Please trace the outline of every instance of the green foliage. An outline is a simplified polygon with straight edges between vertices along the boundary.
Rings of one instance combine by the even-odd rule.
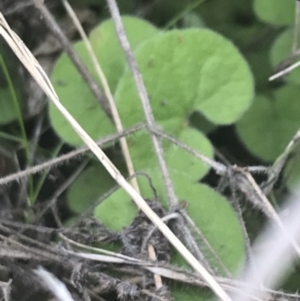
[[[125,64],[125,55],[119,44],[119,40],[115,32],[115,26],[112,20],[110,18],[92,31],[89,38],[94,50],[97,55],[97,58],[106,77],[112,91],[115,91],[117,85],[119,80],[122,75]],[[122,18],[127,36],[129,40],[131,48],[134,50],[143,42],[148,39],[159,34],[159,30],[149,23],[138,18],[127,16],[123,16]]]
[[[209,30],[203,29],[190,29],[186,30],[177,30],[166,32],[147,41],[136,50],[135,55],[140,67],[147,90],[151,98],[151,104],[156,120],[161,121],[165,120],[175,122],[174,118],[183,120],[194,111],[199,110],[209,120],[218,124],[230,124],[237,120],[250,106],[253,95],[253,80],[248,65],[232,43],[221,36]],[[140,104],[130,69],[127,70],[119,83],[116,93],[116,101],[125,125],[132,124],[143,119],[143,111],[134,109]]]
[[[244,0],[232,0],[228,1],[218,0],[212,1],[204,1],[197,9],[197,11],[205,22],[206,26],[220,33],[230,40],[241,49],[249,49],[249,43],[257,38],[265,28],[265,25],[258,21],[253,11],[253,5],[252,1]]]
[[[105,193],[110,189],[116,185],[114,180],[110,177],[108,173],[105,169],[102,164],[93,162],[93,165],[85,169],[75,180],[68,190],[68,194],[67,196],[70,209],[76,213],[80,213],[87,209],[89,205],[96,201],[99,197]]]
[[[286,177],[287,181],[286,183],[288,188],[295,190],[298,188],[300,177],[300,164],[299,155],[297,155],[293,158],[291,158],[291,159],[285,167],[284,172],[284,176]]]
[[[294,29],[290,28],[285,31],[279,35],[272,46],[270,53],[270,59],[273,67],[276,68],[281,65],[284,64],[285,61],[291,64],[299,60],[299,57],[295,57],[295,58],[290,60],[289,58],[291,54],[292,50]],[[284,77],[284,80],[290,83],[296,84],[300,83],[299,79],[300,77],[300,69],[296,68],[291,72]]]
[[[296,1],[292,0],[254,0],[254,8],[255,12],[260,19],[268,23],[279,26],[291,24],[294,22],[295,10],[295,5]]]
[[[95,204],[98,199],[117,185],[115,181],[110,177],[108,173],[102,165],[102,164],[96,162],[92,162],[93,164],[87,168],[77,177],[68,190],[67,198],[70,209],[74,212],[79,214],[88,209],[90,205]],[[129,225],[137,211],[136,206],[135,207],[125,194],[125,197],[122,192],[119,190],[113,194],[109,201],[105,200],[98,207],[95,214],[108,228],[115,230],[120,230],[125,226]],[[124,170],[125,168],[123,162],[119,161],[115,162],[115,164],[122,173],[125,174]],[[117,197],[122,194],[122,197]]]
[[[58,95],[61,101],[68,110],[83,127],[92,138],[96,140],[102,137],[102,128],[108,134],[115,133],[115,128],[112,122],[100,108],[92,93],[84,81],[79,73],[66,54],[62,54],[56,63],[51,78],[51,80]],[[114,91],[116,85],[123,72],[125,64],[125,57],[118,42],[112,20],[104,22],[90,34],[90,41],[97,55],[97,58],[103,70],[112,91]],[[159,32],[149,23],[133,17],[123,17],[124,26],[130,42],[133,48],[137,47],[141,43]],[[49,112],[52,125],[56,132],[65,142],[75,145],[82,145],[82,141],[58,110],[54,104],[49,103]],[[76,51],[80,57],[87,66],[96,80],[97,78],[93,64],[82,40],[74,45]]]
[[[178,170],[171,170],[171,178],[173,182],[176,194],[179,200],[186,200],[188,204],[187,212],[208,240],[212,247],[229,270],[234,271],[239,263],[244,259],[244,245],[242,233],[235,213],[226,199],[207,186],[197,182],[189,172],[188,168]],[[69,205],[78,212],[87,206],[86,199],[95,200],[101,196],[109,187],[112,183],[107,184],[107,172],[101,167],[97,165],[86,170],[72,185],[68,194]],[[137,209],[128,196],[123,190],[118,190],[96,208],[95,215],[108,227],[114,230],[120,230],[124,227],[129,225],[136,213]],[[167,199],[165,195],[163,184],[163,180],[159,169],[153,169],[149,168],[146,172],[150,176],[154,186],[158,194],[159,200],[167,207]],[[154,193],[146,177],[138,177],[138,181],[143,198],[154,199]],[[205,254],[212,265],[222,273],[222,269],[218,262],[208,249],[204,247]],[[179,265],[184,265],[184,261],[178,254],[174,254],[173,261]]]
[[[0,69],[0,126],[11,122],[19,118],[21,118],[21,114],[23,110],[23,103],[21,102],[24,92],[22,84],[18,73],[19,63],[15,56],[6,44],[1,38],[0,41],[1,56]]]
[[[130,40],[133,44],[134,53],[144,80],[156,122],[165,131],[191,147],[212,158],[213,150],[211,143],[203,134],[194,128],[196,124],[190,121],[190,115],[201,115],[209,128],[217,124],[232,124],[242,116],[251,104],[254,92],[253,78],[248,65],[234,45],[217,33],[206,29],[196,29],[176,30],[158,33],[147,25],[141,25],[140,32],[135,30],[136,25],[132,23],[132,31],[128,31]],[[188,200],[188,212],[195,223],[202,231],[219,257],[230,270],[234,270],[244,258],[244,244],[241,230],[236,215],[226,199],[207,186],[197,182],[210,170],[200,160],[168,141],[162,141],[167,163],[176,194],[180,200]],[[124,127],[129,127],[145,119],[132,75],[128,66],[123,73],[124,58],[116,40],[111,40],[112,24],[108,21],[90,34],[90,39],[97,53],[101,55],[99,59],[110,84],[115,90],[115,99]],[[62,101],[82,125],[88,130],[87,124],[93,125],[97,131],[88,131],[94,139],[106,136],[113,131],[113,126],[101,110],[95,106],[93,97],[80,87],[78,74],[70,69],[66,58],[61,58],[56,65],[53,78],[56,84],[68,75],[68,88],[57,86],[59,95]],[[127,138],[135,169],[144,171],[150,176],[160,201],[167,209],[168,205],[162,177],[149,133],[142,131]],[[87,199],[94,201],[113,185],[102,167],[90,166],[72,185],[68,194],[68,202],[73,210],[79,212],[87,205],[82,203]],[[136,207],[123,190],[118,190],[97,207],[94,214],[108,227],[119,231],[130,224],[137,211]],[[142,197],[153,199],[155,194],[146,177],[137,177]],[[70,135],[54,118],[50,107],[50,116],[56,130],[62,138],[70,142]],[[206,249],[208,260],[222,274],[221,267],[215,257]],[[82,56],[86,55],[82,46],[77,44],[77,50]],[[184,263],[175,253],[173,259],[179,265]],[[148,40],[141,41],[148,29]],[[76,107],[69,99],[76,96]],[[72,90],[73,82],[77,84]]]
[[[204,135],[189,126],[189,116],[194,112],[199,112],[212,122],[219,124],[229,124],[235,122],[250,106],[253,95],[253,80],[248,65],[232,43],[212,31],[204,29],[191,29],[187,30],[176,30],[159,34],[146,41],[136,48],[135,54],[150,98],[153,112],[156,120],[163,129],[188,145],[209,157],[213,156],[212,146]],[[191,215],[195,222],[204,232],[220,257],[230,266],[243,254],[243,241],[238,222],[231,208],[222,197],[206,186],[196,183],[208,172],[208,167],[191,155],[167,141],[163,141],[166,159],[178,197],[189,201]],[[145,132],[141,132],[127,138],[136,171],[143,170],[149,174],[158,193],[160,201],[167,207],[167,202],[160,171],[149,134]],[[112,184],[103,169],[91,167],[78,178],[71,187],[68,196],[70,207],[80,212],[84,198],[94,200],[101,196]],[[124,191],[119,190],[97,207],[94,213],[105,225],[116,230],[120,230],[129,224],[137,211]],[[127,127],[144,120],[144,116],[130,71],[128,67],[117,85],[115,96],[117,104],[124,126]],[[76,84],[77,107],[82,100],[80,112],[79,120],[84,126],[86,122],[97,125],[97,120],[101,120],[101,126],[97,130],[97,138],[111,133],[111,127],[106,126],[108,117],[98,115],[98,119],[93,119],[97,111],[94,106],[87,114],[83,116],[94,100],[88,97],[81,97],[78,79]],[[63,74],[70,73],[65,61],[62,65],[60,58],[53,75],[54,82],[59,83],[58,79],[66,78]],[[147,180],[143,177],[138,179],[142,195],[146,198],[153,198],[154,194]],[[117,53],[116,58],[106,55],[104,66],[116,66],[119,74],[122,67],[122,62]],[[103,35],[94,31],[91,36],[91,41],[95,46],[96,51],[102,53],[97,47],[96,36]],[[114,73],[107,73],[108,79],[113,86],[117,81]],[[115,53],[114,48],[117,44],[111,43],[108,54]],[[235,238],[232,245],[224,241],[230,239],[227,234]],[[224,217],[228,226],[225,231],[221,224]],[[69,75],[70,82],[67,94],[73,84],[73,78]],[[65,95],[60,95],[63,102],[69,98]],[[110,23],[100,26],[99,32]],[[78,48],[78,52],[84,53],[83,48]],[[65,131],[60,125],[56,130]],[[50,110],[50,114],[53,123],[53,115]],[[230,246],[230,253],[228,249],[224,245]],[[84,122],[82,117],[87,118]]]
[[[237,268],[244,260],[244,244],[243,237],[238,220],[234,211],[227,200],[208,186],[191,181],[191,178],[187,175],[172,174],[172,178],[177,196],[181,200],[187,200],[188,204],[187,212],[206,238],[216,253],[225,265],[230,271],[235,272]],[[221,274],[223,274],[222,268],[210,250],[202,243],[200,243],[206,257],[213,267]],[[172,262],[182,265],[187,265],[181,257],[175,256]]]
[[[271,161],[278,157],[284,150],[290,140],[300,126],[299,113],[300,115],[299,98],[300,89],[298,86],[288,85],[275,91],[274,98],[269,98],[262,96],[258,96],[249,110],[237,124],[237,131],[245,145],[252,153],[261,158],[268,161]]]
[[[206,289],[203,289],[185,284],[179,283],[177,283],[170,286],[171,288],[171,294],[173,298],[177,301],[186,300],[186,299],[190,301],[201,301],[214,300],[214,294],[210,291]]]
[[[1,89],[0,92],[0,105],[1,109],[0,118],[0,124],[5,124],[15,120],[17,117],[18,116],[13,99],[12,98],[11,92],[8,88],[6,89]]]

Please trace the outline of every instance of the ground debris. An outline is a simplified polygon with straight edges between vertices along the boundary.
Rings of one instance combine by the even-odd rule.
[[[170,246],[168,241],[158,229],[155,229],[152,223],[145,214],[141,210],[139,212],[133,221],[130,226],[123,230],[120,236],[122,242],[124,246],[121,253],[137,258],[148,258],[148,251],[147,247],[149,244],[153,246],[156,252],[156,256],[158,261],[168,262],[170,258]],[[155,213],[160,217],[166,216],[166,213],[159,201],[151,201],[147,200],[148,204]]]

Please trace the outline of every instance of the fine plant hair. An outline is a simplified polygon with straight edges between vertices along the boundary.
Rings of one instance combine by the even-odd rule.
[[[85,146],[74,150],[66,154],[59,156],[58,157],[35,166],[27,168],[28,169],[0,178],[0,185],[4,185],[14,181],[18,181],[23,178],[25,178],[31,175],[47,170],[65,163],[71,160],[81,158],[85,154],[91,150]],[[113,134],[106,137],[97,142],[98,146],[102,146],[109,142],[114,141],[120,137],[129,135],[135,132],[145,128],[145,125],[142,124],[126,129],[123,133]]]

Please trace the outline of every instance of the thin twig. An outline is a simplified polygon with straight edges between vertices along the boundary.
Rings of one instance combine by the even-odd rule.
[[[63,47],[64,51],[65,51],[92,92],[103,110],[107,115],[107,116],[111,117],[111,113],[109,109],[107,101],[103,93],[85,65],[82,61],[72,45],[69,41],[65,34],[64,34],[46,6],[41,0],[31,0],[42,15],[44,20],[54,36],[58,39]]]
[[[194,222],[189,216],[186,212],[182,212],[182,214],[184,218],[188,223],[194,232],[195,231],[205,245],[210,251],[212,255],[213,255],[220,265],[225,273],[229,278],[232,278],[232,276],[228,269],[223,262],[204,235]],[[207,261],[206,267],[208,265],[209,265]],[[211,269],[212,268],[208,269],[211,270]]]
[[[141,101],[142,107],[144,112],[147,125],[151,129],[156,128],[156,124],[144,82],[137,63],[134,56],[132,51],[127,37],[125,31],[119,11],[117,4],[115,0],[107,0],[107,2],[112,18],[114,22],[118,38],[125,54],[128,64],[132,71],[136,86],[139,97]],[[168,170],[168,168],[164,156],[164,151],[162,147],[160,139],[155,135],[151,134],[152,140],[161,170],[163,177],[165,187],[168,197],[168,199],[171,205],[175,205],[179,203],[178,202]]]
[[[79,175],[84,169],[89,161],[86,160],[82,162],[77,168],[64,182],[53,194],[49,201],[46,202],[46,205],[43,206],[43,208],[38,214],[35,218],[33,223],[35,223],[39,222],[40,218],[46,213],[49,208],[53,207],[53,206],[56,202],[58,198],[70,185]]]
[[[263,190],[266,195],[268,195],[271,191],[278,178],[290,155],[294,150],[296,147],[300,137],[300,130],[298,130],[286,147],[282,154],[280,154],[273,164],[271,168],[268,171],[268,178],[266,182],[262,184]]]
[[[63,155],[53,159],[41,164],[28,168],[27,169],[10,175],[0,178],[0,185],[4,185],[14,181],[19,181],[20,179],[28,177],[30,175],[38,173],[45,170],[50,169],[54,167],[67,162],[70,160],[75,159],[79,156],[81,156],[90,151],[89,147],[82,147]],[[119,134],[110,135],[100,140],[96,143],[100,146],[102,146],[109,142],[114,141],[123,136],[126,136],[130,134],[145,128],[145,125],[141,124],[130,128]]]
[[[221,163],[215,161],[209,158],[197,151],[185,144],[180,141],[157,128],[151,129],[151,131],[157,135],[171,142],[175,145],[185,150],[193,155],[204,163],[213,168],[218,175],[225,176],[227,172],[227,167]]]
[[[271,220],[277,225],[290,241],[291,244],[298,255],[300,258],[300,247],[298,244],[289,233],[286,229],[281,219],[270,202],[267,198],[263,193],[261,189],[255,181],[250,173],[240,168],[236,167],[234,167],[235,171],[237,171],[245,178],[248,183],[248,184],[254,191],[259,202],[263,205],[264,211]],[[242,187],[244,193],[247,195],[249,191],[247,191],[247,189],[244,185],[247,182],[244,182]]]
[[[105,75],[101,67],[99,62],[96,57],[96,55],[92,46],[83,28],[74,11],[67,0],[62,0],[64,6],[72,20],[85,44],[91,58],[97,74],[101,82],[107,99],[110,107],[111,114],[117,130],[119,134],[124,130],[114,99],[109,86]],[[120,143],[127,167],[129,175],[135,174],[133,163],[130,154],[127,142],[125,137],[120,137]],[[133,177],[131,181],[132,186],[139,192],[140,191],[136,177]]]

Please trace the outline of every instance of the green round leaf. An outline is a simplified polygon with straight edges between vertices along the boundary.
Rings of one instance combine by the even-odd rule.
[[[62,54],[56,63],[51,78],[51,80],[58,95],[62,103],[93,139],[96,140],[102,137],[115,132],[115,128],[112,122],[101,108],[91,91],[66,54]],[[117,38],[112,20],[105,21],[91,33],[90,39],[98,60],[113,92],[116,85],[123,72],[125,64],[125,57],[122,51]],[[124,26],[130,42],[133,49],[145,40],[157,34],[158,30],[148,23],[137,18],[131,17],[123,17]],[[53,127],[62,140],[73,145],[82,145],[82,141],[62,115],[51,102],[49,108],[50,119]],[[95,79],[99,82],[94,69],[94,66],[83,42],[79,42],[74,45],[75,50],[86,65]]]
[[[107,134],[111,134],[115,132],[115,128],[112,121],[108,118],[106,114],[101,108],[94,96],[71,61],[65,53],[61,56],[55,65],[51,78],[54,87],[62,103],[70,113],[84,129],[94,140],[98,140],[102,135],[101,128],[105,129]],[[83,144],[82,140],[69,124],[69,123],[52,102],[49,102],[49,114],[51,122],[53,128],[62,140],[70,144],[79,146]],[[81,58],[88,66],[92,65],[85,46],[83,42],[79,42],[74,45],[75,50]],[[93,72],[93,69],[89,68]]]
[[[18,116],[17,111],[17,107],[16,109],[15,104],[11,94],[11,92],[8,88],[6,89],[0,89],[0,108],[1,106],[0,115],[0,124],[5,124],[14,121]]]
[[[119,190],[112,194],[112,196],[107,199],[95,209],[94,215],[108,228],[117,231],[121,231],[125,227],[129,226],[132,222],[134,218],[138,211],[137,207],[127,194],[125,194],[123,190],[119,188]]]
[[[234,211],[225,198],[206,185],[200,184],[191,177],[188,169],[177,171],[170,169],[171,178],[179,201],[186,200],[188,204],[187,212],[192,219],[205,236],[216,253],[230,271],[234,272],[240,266],[244,259],[244,242],[242,232],[238,220]],[[166,207],[168,207],[167,199],[165,195],[163,180],[159,169],[153,169],[149,168],[147,172],[151,179],[153,185],[157,192],[159,201]],[[149,199],[154,199],[154,192],[150,186],[149,181],[146,177],[139,176],[138,181],[142,197]],[[208,248],[204,246],[203,250],[211,264],[222,274],[222,270],[219,263]],[[127,198],[124,191],[118,195],[118,200],[111,197],[107,199],[107,205],[112,199],[117,204]],[[173,259],[177,265],[186,265],[179,255],[174,255]],[[121,208],[127,213],[129,209]],[[102,204],[98,207],[97,211],[101,209]],[[111,210],[120,211],[115,208]],[[107,214],[109,216],[110,210]]]
[[[294,20],[295,12],[295,5],[296,1],[292,0],[254,0],[254,8],[255,12],[260,19],[266,22],[271,24],[280,26],[289,24],[293,24]]]
[[[299,117],[300,111],[299,100],[300,88],[296,86],[288,85],[275,91],[274,99],[270,99],[262,96],[256,98],[251,108],[237,124],[237,132],[247,148],[255,155],[267,161],[272,161],[278,157],[284,150],[288,143],[300,126],[300,121]]]
[[[151,102],[152,107],[156,120],[162,121],[174,118],[185,120],[189,114],[198,109],[209,120],[218,124],[229,124],[234,122],[247,110],[251,103],[254,91],[252,75],[246,62],[233,44],[218,34],[206,29],[189,29],[187,30],[177,30],[166,32],[147,41],[140,46],[135,53]],[[139,100],[130,70],[127,70],[119,83],[116,93],[116,100],[124,122],[132,124],[143,119],[143,111],[136,109],[140,107]]]
[[[179,173],[182,171],[189,174],[189,177],[194,180],[198,180],[202,178],[208,171],[209,167],[200,160],[196,158],[191,154],[184,150],[170,143],[165,144],[165,149],[169,145],[169,149],[166,150],[165,155],[167,164],[170,169]],[[183,128],[177,137],[182,142],[210,158],[213,158],[213,148],[210,142],[204,135],[197,131],[193,129],[189,128]]]
[[[191,178],[195,180],[201,179],[209,170],[209,166],[206,165],[192,155],[168,141],[164,140],[162,145],[164,150],[166,162],[169,169],[179,172],[188,170]],[[156,168],[159,170],[159,166],[151,137],[148,132],[141,132],[131,136],[127,139],[131,156],[133,160],[134,166],[136,171],[145,171]],[[194,129],[184,126],[186,127],[179,128],[175,133],[176,137],[182,142],[210,158],[213,158],[213,149],[209,140],[201,133]],[[166,132],[170,132],[173,130],[164,123],[161,124],[165,127],[163,128],[170,129]]]
[[[77,213],[82,213],[93,204],[101,197],[111,189],[117,185],[105,169],[101,163],[93,162],[93,164],[82,172],[71,185],[68,190],[67,198],[70,209]],[[136,206],[130,201],[130,197],[124,194],[120,189],[114,193],[113,193],[111,197],[105,200],[99,205],[95,211],[95,215],[104,225],[113,230],[120,230],[124,227],[130,224],[137,211]],[[123,162],[117,162],[117,166],[122,173],[125,168]]]
[[[213,249],[228,269],[233,272],[237,272],[237,268],[243,263],[245,256],[244,242],[242,232],[238,220],[234,211],[226,199],[209,187],[205,185],[185,180],[183,176],[173,175],[172,177],[176,192],[179,200],[186,200],[188,204],[187,212],[206,238]],[[220,274],[225,274],[219,262],[204,244],[200,242],[203,252],[210,263]],[[181,264],[184,262],[181,258],[175,257],[174,263]]]
[[[296,190],[299,188],[300,176],[300,161],[299,154],[296,154],[294,158],[291,158],[291,159],[286,165],[284,169],[284,175],[287,179],[286,186],[292,190]]]
[[[93,164],[84,170],[74,181],[70,186],[68,190],[67,196],[68,202],[70,209],[76,213],[82,213],[102,195],[107,192],[116,185],[114,181],[105,169],[100,163],[93,162]]]
[[[179,201],[184,200],[188,202],[187,212],[192,219],[205,236],[216,253],[223,262],[226,267],[232,272],[236,271],[243,261],[245,255],[244,242],[242,232],[238,220],[234,211],[227,200],[222,196],[206,185],[200,184],[191,177],[187,170],[177,171],[170,170],[171,178]],[[151,178],[154,186],[157,191],[159,200],[167,207],[167,202],[164,190],[162,178],[159,169],[149,169],[147,172]],[[138,180],[142,196],[145,198],[154,199],[154,193],[149,185],[148,180],[144,177],[138,177]],[[219,263],[209,249],[202,244],[203,251],[211,264],[222,274],[222,269]],[[187,265],[180,255],[174,255],[173,262],[179,265]]]
[[[269,78],[273,71],[271,64],[269,61],[269,50],[261,50],[261,49],[257,51],[252,51],[246,54],[247,61],[249,62],[252,71],[255,79],[255,84],[257,92],[258,91],[264,91],[264,92],[268,89],[270,89],[270,83]]]
[[[290,60],[289,58],[292,50],[294,30],[292,29],[288,29],[279,35],[273,44],[270,51],[270,57],[271,63],[274,69],[284,64],[285,61],[289,64],[299,61],[299,57],[295,57],[294,59]],[[288,82],[296,84],[300,84],[300,69],[297,68],[288,74],[283,78]]]
[[[119,39],[116,34],[115,26],[113,21],[109,19],[93,30],[90,35],[90,41],[97,56],[97,58],[101,65],[101,67],[108,81],[110,87],[112,91],[115,91],[118,82],[123,72],[125,61],[125,55],[120,45]],[[127,16],[123,16],[122,19],[123,24],[132,49],[136,49],[141,43],[150,38],[159,34],[159,30],[149,23],[139,18]]]

